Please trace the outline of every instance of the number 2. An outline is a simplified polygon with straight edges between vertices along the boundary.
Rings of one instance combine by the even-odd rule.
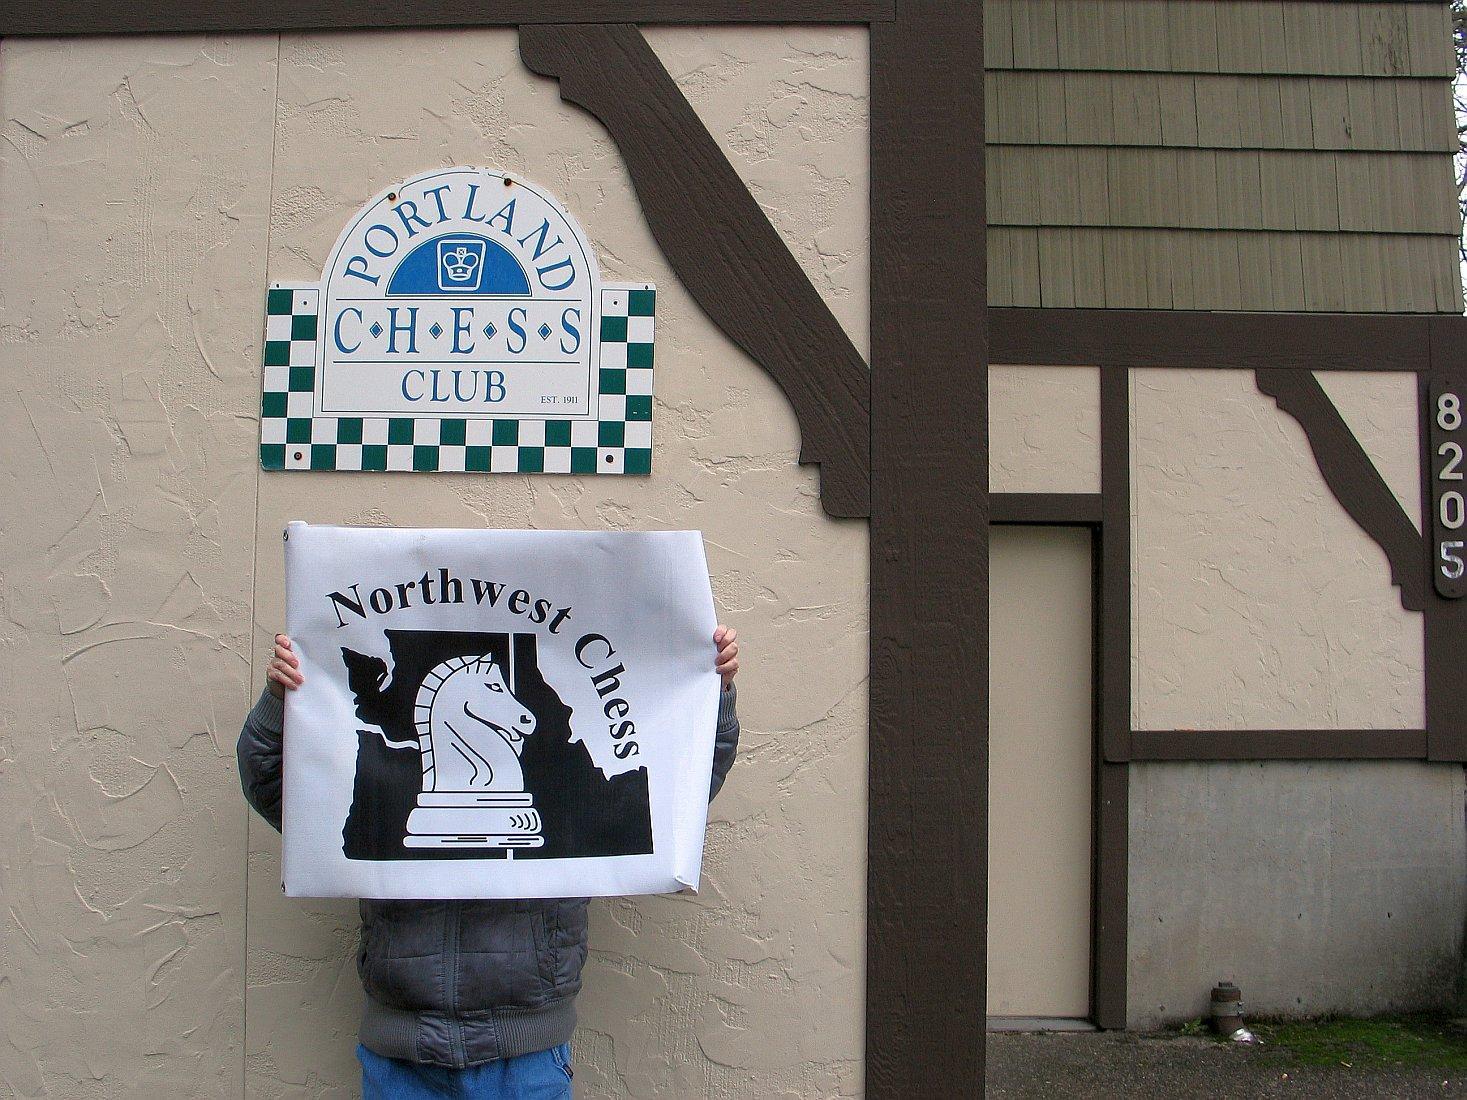
[[[1439,480],[1463,480],[1463,473],[1457,470],[1463,460],[1463,448],[1456,442],[1449,441],[1442,444],[1437,451],[1438,456],[1451,455],[1447,463],[1438,474]]]

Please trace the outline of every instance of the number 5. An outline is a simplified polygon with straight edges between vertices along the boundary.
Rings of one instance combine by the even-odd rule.
[[[1462,578],[1467,568],[1467,563],[1453,551],[1461,550],[1465,543],[1460,540],[1443,541],[1440,545],[1440,556],[1442,560],[1441,571],[1448,580],[1456,580]]]

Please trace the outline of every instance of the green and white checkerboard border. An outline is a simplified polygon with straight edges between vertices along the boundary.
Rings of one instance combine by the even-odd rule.
[[[317,285],[275,283],[267,294],[260,460],[265,470],[344,470],[359,471],[620,474],[650,474],[655,289],[651,284],[603,285],[597,419],[500,418],[496,419],[333,417],[314,413],[320,290]]]

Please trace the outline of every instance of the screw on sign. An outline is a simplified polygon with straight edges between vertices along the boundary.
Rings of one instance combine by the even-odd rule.
[[[1463,389],[1451,382],[1434,381],[1429,390],[1431,417],[1430,437],[1432,481],[1432,531],[1434,547],[1433,575],[1436,591],[1445,598],[1459,598],[1467,594],[1467,533],[1463,528],[1467,518],[1467,502],[1464,498],[1464,445],[1467,441],[1467,432],[1464,428]]]

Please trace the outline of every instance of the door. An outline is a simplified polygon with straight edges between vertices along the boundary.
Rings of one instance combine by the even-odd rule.
[[[991,528],[990,675],[988,1010],[990,1017],[1088,1018],[1091,1014],[1093,733],[1093,587],[1091,531],[1080,527],[1001,526]]]

